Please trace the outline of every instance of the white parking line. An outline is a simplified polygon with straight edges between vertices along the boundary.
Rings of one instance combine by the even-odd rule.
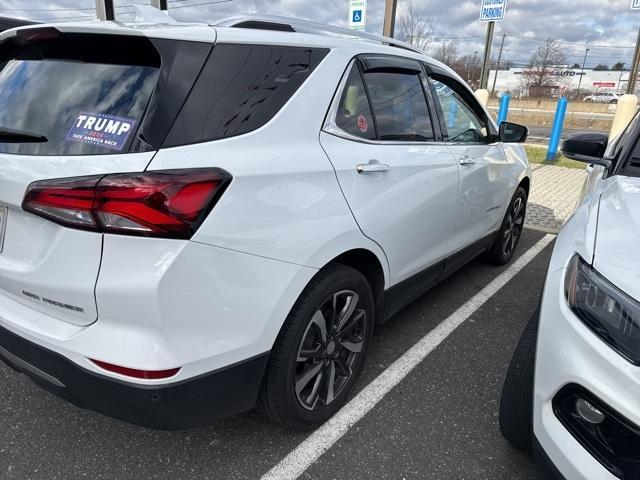
[[[315,431],[268,472],[262,476],[262,480],[292,480],[296,479],[347,432],[355,424],[369,412],[388,393],[397,385],[440,344],[538,255],[556,236],[546,235],[478,293],[426,335],[384,371],[329,420]]]

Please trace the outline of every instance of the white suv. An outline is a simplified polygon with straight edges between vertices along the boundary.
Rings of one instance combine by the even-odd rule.
[[[616,104],[619,99],[618,95],[614,93],[603,92],[599,92],[588,96],[583,99],[583,102],[588,103],[603,103]]]
[[[623,135],[609,142],[606,134],[594,133],[576,134],[565,141],[562,152],[565,156],[591,164],[588,177],[577,210],[564,226],[557,239],[547,275],[540,310],[530,321],[516,349],[503,390],[500,414],[500,424],[504,436],[520,449],[534,454],[540,479],[598,480],[640,479],[640,252],[638,248],[638,234],[640,227],[640,115],[636,117]]]
[[[218,25],[125,25],[111,22],[25,27],[1,35],[0,108],[0,357],[44,387],[78,404],[134,423],[162,428],[179,428],[206,422],[260,405],[274,419],[294,428],[308,428],[323,422],[342,405],[363,364],[374,326],[483,251],[496,263],[509,262],[522,230],[531,174],[523,148],[512,143],[526,139],[526,128],[506,123],[499,130],[462,80],[445,66],[391,39],[353,40],[350,30],[327,36],[317,25],[260,18],[237,18]]]

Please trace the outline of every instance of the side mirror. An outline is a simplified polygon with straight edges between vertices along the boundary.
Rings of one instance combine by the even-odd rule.
[[[603,166],[608,169],[612,166],[612,161],[608,159],[604,158],[608,142],[608,135],[604,133],[589,132],[587,133],[581,133],[570,135],[564,142],[561,149],[561,154],[570,159],[592,164]]]
[[[507,122],[501,122],[499,129],[499,141],[506,143],[522,143],[526,141],[529,132],[527,127],[518,124]]]

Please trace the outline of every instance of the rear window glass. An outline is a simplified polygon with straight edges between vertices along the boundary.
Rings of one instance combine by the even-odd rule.
[[[127,151],[143,116],[158,77],[159,58],[137,39],[129,39],[126,50],[118,56],[111,53],[101,56],[99,52],[113,52],[113,48],[126,41],[123,37],[112,42],[103,37],[98,43],[90,38],[78,39],[74,42],[62,39],[4,51],[0,63],[6,62],[0,71],[0,153],[39,155],[76,155],[109,154]],[[11,137],[2,133],[6,130],[45,137],[47,141],[11,143]]]
[[[295,47],[260,45],[239,45],[221,44],[215,46],[211,55],[166,140],[164,146],[176,146],[236,136],[258,129],[274,117],[305,81],[327,54],[328,50]]]

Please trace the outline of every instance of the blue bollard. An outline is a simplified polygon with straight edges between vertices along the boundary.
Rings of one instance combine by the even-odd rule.
[[[450,101],[450,108],[449,115],[447,121],[447,127],[451,129],[453,129],[457,124],[458,104],[456,101],[452,101],[451,103]]]
[[[502,123],[507,121],[509,105],[510,101],[510,94],[504,94],[501,99],[500,104],[497,121],[499,127]]]
[[[568,102],[566,97],[561,97],[558,102],[557,108],[551,133],[550,141],[546,159],[546,161],[553,161],[557,154],[565,117],[567,108]]]

